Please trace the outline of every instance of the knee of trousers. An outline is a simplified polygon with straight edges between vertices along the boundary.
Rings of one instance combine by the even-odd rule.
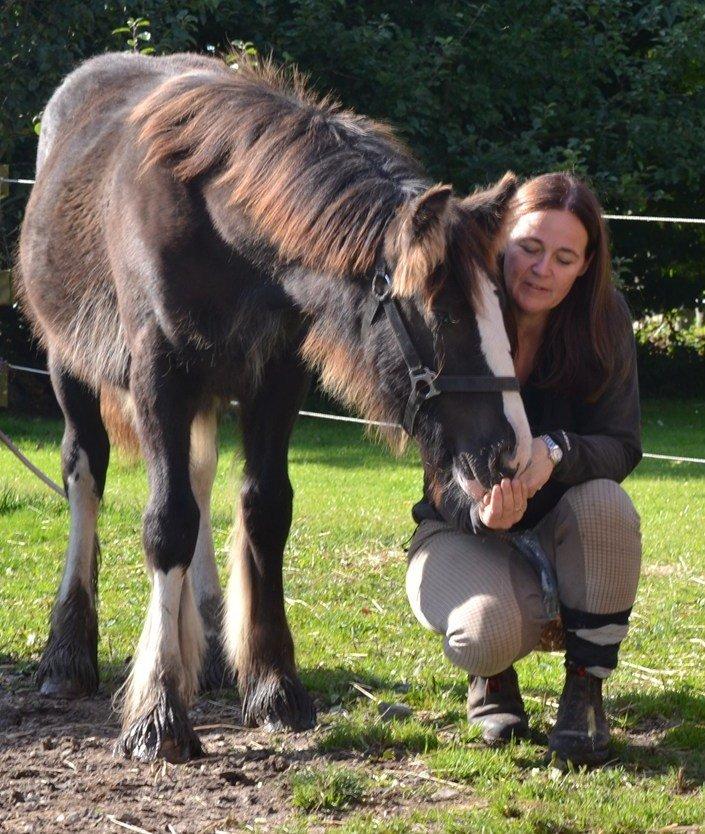
[[[478,595],[451,613],[448,620],[444,645],[444,653],[450,662],[471,674],[486,677],[498,674],[529,651],[538,639],[538,632],[534,634],[534,628],[525,622],[515,599]]]
[[[563,498],[562,524],[564,529],[563,539],[569,547],[569,542],[579,541],[579,548],[585,561],[586,601],[587,610],[620,610],[631,606],[638,582],[641,562],[641,542],[640,517],[629,496],[618,483],[605,479],[595,479],[571,488]],[[607,599],[614,592],[614,601]],[[563,560],[558,556],[559,567]]]
[[[640,517],[630,497],[618,482],[608,479],[593,479],[573,487],[566,492],[565,497],[580,517],[588,513],[593,517],[598,518],[603,524],[616,529],[624,527],[638,528],[640,523]]]

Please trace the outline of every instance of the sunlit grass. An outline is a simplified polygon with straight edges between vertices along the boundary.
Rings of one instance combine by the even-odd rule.
[[[645,460],[624,484],[642,517],[644,568],[630,634],[621,652],[622,664],[606,686],[606,705],[615,733],[615,764],[600,772],[559,774],[544,765],[545,735],[554,718],[563,675],[560,655],[534,654],[517,665],[533,732],[532,740],[503,751],[483,750],[464,721],[465,678],[445,660],[438,637],[421,629],[410,612],[404,593],[405,543],[413,531],[409,510],[421,491],[421,471],[414,450],[395,461],[384,448],[369,443],[359,428],[301,419],[292,440],[290,473],[296,492],[294,521],[285,559],[286,600],[303,680],[331,713],[322,715],[321,749],[329,756],[364,756],[371,774],[401,760],[459,788],[457,803],[381,821],[364,807],[345,809],[341,832],[467,831],[508,832],[642,832],[705,822],[705,529],[705,466]],[[36,660],[46,637],[48,615],[61,571],[68,524],[68,507],[5,451],[0,449],[0,656],[27,665]],[[147,495],[143,466],[113,454],[99,529],[102,544],[100,661],[103,680],[112,687],[124,672],[124,659],[132,654],[146,606],[148,588],[140,545],[141,515]],[[705,458],[705,403],[651,402],[644,406],[644,449]],[[237,424],[230,420],[224,424],[213,508],[216,546],[221,567],[236,494]],[[34,461],[58,481],[60,423],[21,419],[1,414],[0,424]],[[354,683],[379,700],[405,703],[415,711],[412,720],[388,724],[380,720],[375,704]],[[291,830],[306,831],[306,820],[292,817]],[[315,790],[321,789],[323,776],[312,775]]]

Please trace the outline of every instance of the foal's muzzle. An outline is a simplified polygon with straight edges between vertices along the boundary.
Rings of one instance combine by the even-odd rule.
[[[507,439],[496,442],[478,453],[460,453],[454,458],[453,473],[455,479],[465,494],[477,501],[479,491],[479,498],[494,485],[500,483],[503,478],[512,478],[516,473],[517,469],[509,464],[515,454],[515,442]]]

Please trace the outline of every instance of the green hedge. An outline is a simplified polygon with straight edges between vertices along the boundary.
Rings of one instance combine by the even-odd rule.
[[[150,45],[159,53],[226,48],[230,39],[250,40],[259,51],[302,66],[321,90],[332,90],[347,105],[394,123],[436,179],[453,182],[462,192],[499,177],[508,167],[526,175],[568,167],[591,179],[609,211],[700,216],[705,200],[705,17],[701,0],[534,0],[487,0],[479,4],[456,0],[415,0],[409,3],[374,0],[150,0],[126,3],[109,0],[60,0],[50,3],[5,0],[0,18],[0,72],[4,81],[0,114],[0,160],[12,163],[18,173],[31,173],[35,150],[34,123],[52,90],[78,60],[111,49],[125,48],[126,35],[111,33],[131,15],[149,18]],[[613,233],[630,301],[638,311],[695,305],[704,292],[700,266],[705,258],[705,232],[697,227],[657,227],[614,223]]]
[[[705,16],[701,0],[58,0],[52,4],[5,0],[0,17],[0,162],[9,162],[15,175],[32,176],[37,123],[49,94],[82,58],[126,46],[126,34],[112,32],[133,15],[149,18],[149,45],[160,55],[180,50],[224,51],[231,40],[250,42],[262,53],[299,65],[322,92],[332,90],[345,105],[391,122],[414,149],[434,179],[453,182],[460,192],[498,178],[508,167],[524,175],[569,168],[591,181],[609,211],[705,217]],[[619,279],[636,315],[704,302],[705,226],[611,223]],[[0,206],[0,268],[8,266],[27,193],[17,186]],[[31,353],[25,333],[11,313],[2,317],[0,350],[16,359]],[[665,367],[681,355],[642,349],[647,387],[653,368]],[[679,375],[653,370],[665,383]]]
[[[680,311],[671,311],[665,314],[653,317],[640,323],[636,330],[637,350],[640,387],[642,396],[656,397],[705,398],[705,327],[688,324]]]

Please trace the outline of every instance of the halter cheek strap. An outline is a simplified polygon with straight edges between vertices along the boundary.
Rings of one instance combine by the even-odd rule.
[[[405,409],[402,424],[408,435],[413,435],[417,415],[423,404],[428,400],[443,393],[520,391],[518,378],[505,376],[449,375],[441,374],[425,365],[414,345],[406,325],[401,315],[397,300],[393,297],[390,277],[385,267],[378,267],[372,279],[371,291],[363,328],[364,333],[374,322],[377,315],[381,310],[385,314],[395,336],[396,341],[405,361],[409,375],[411,388]]]

